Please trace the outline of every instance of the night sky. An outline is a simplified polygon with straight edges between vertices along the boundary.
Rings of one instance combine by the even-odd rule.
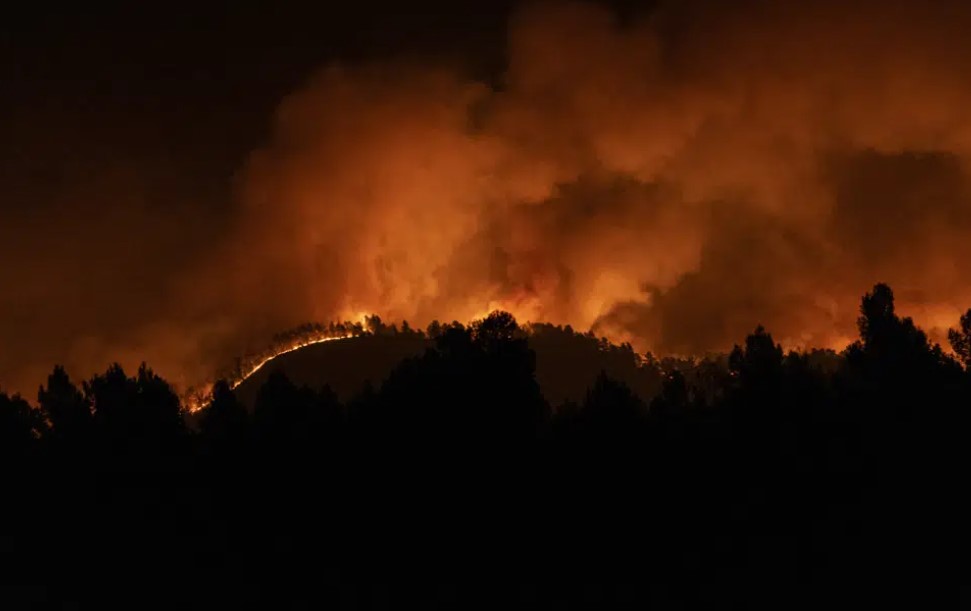
[[[655,353],[686,355],[725,350],[762,322],[786,347],[843,347],[852,338],[859,296],[877,281],[893,285],[899,306],[941,340],[971,301],[971,180],[971,89],[967,84],[971,11],[963,2],[692,2],[515,2],[300,4],[23,5],[3,11],[0,37],[0,387],[30,394],[56,362],[83,378],[116,360],[131,368],[145,359],[180,387],[206,379],[236,355],[263,348],[273,334],[311,320],[355,319],[369,312],[424,327],[434,319],[463,321],[499,308],[521,319],[570,324]]]
[[[505,25],[512,2],[363,2],[334,6],[325,2],[231,3],[89,3],[62,6],[28,3],[6,11],[0,30],[0,118],[3,136],[0,161],[4,191],[0,204],[5,210],[43,205],[35,190],[52,189],[92,165],[135,160],[159,163],[159,173],[177,176],[179,185],[211,194],[223,192],[249,152],[267,138],[272,112],[282,99],[324,64],[333,61],[366,61],[405,54],[459,64],[477,75],[492,79],[501,69]],[[167,189],[165,176],[158,176],[158,188]],[[219,197],[206,200],[211,205],[219,205]]]
[[[0,345],[25,345],[24,326],[35,340],[29,351],[48,361],[70,359],[66,346],[93,324],[99,335],[111,320],[143,318],[164,287],[125,271],[120,259],[145,258],[149,267],[178,267],[206,246],[210,226],[234,207],[234,178],[251,152],[269,140],[275,107],[319,68],[333,61],[365,61],[404,55],[453,65],[491,80],[500,73],[509,2],[366,2],[334,6],[327,2],[217,3],[91,3],[59,5],[28,3],[5,9],[0,26],[0,225],[4,288],[0,295]],[[141,241],[133,246],[110,230],[113,223],[126,233],[133,224],[152,223],[153,211],[169,220],[164,239],[144,251]],[[106,291],[117,301],[139,294],[138,313],[99,313]],[[83,311],[90,300],[98,300],[78,324],[55,319],[66,303]],[[0,349],[6,375],[36,357]],[[100,255],[80,234],[93,224],[97,243],[119,239],[118,247]],[[116,210],[135,197],[140,211],[119,220]],[[98,292],[64,289],[80,276]],[[102,277],[115,271],[125,280],[122,288]],[[11,376],[0,374],[0,387],[11,387]]]

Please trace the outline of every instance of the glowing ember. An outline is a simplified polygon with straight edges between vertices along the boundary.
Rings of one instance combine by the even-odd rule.
[[[282,355],[299,349],[308,346],[325,342],[352,338],[354,335],[345,335],[345,336],[321,338],[297,344],[282,350],[265,358],[259,362],[241,377],[230,384],[231,389],[236,389],[239,385],[258,371],[267,363],[276,358]]]
[[[280,356],[309,346],[326,342],[353,338],[366,334],[361,324],[324,328],[319,326],[299,329],[290,334],[296,336],[283,343],[278,343],[263,352],[242,359],[235,371],[226,378],[230,388],[234,390],[268,363]],[[207,406],[212,401],[213,381],[200,388],[191,389],[182,396],[183,409],[189,412],[196,412]]]

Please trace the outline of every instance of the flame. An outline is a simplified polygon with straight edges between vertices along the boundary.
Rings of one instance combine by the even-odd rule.
[[[325,337],[298,343],[282,349],[266,357],[251,368],[239,378],[230,384],[230,388],[234,390],[246,380],[257,372],[268,363],[280,356],[308,346],[326,342],[353,338],[356,335],[344,335],[335,337]]]
[[[222,376],[228,383],[231,390],[236,389],[270,362],[283,355],[309,346],[327,342],[345,340],[372,334],[367,328],[368,314],[361,312],[355,312],[353,318],[356,322],[345,322],[335,326],[311,325],[283,334],[284,339],[276,341],[268,348],[256,354],[249,355],[241,359],[235,371],[226,376]],[[200,386],[188,389],[180,398],[184,412],[194,413],[204,409],[212,402],[215,379]],[[490,301],[488,309],[471,318],[469,325],[473,321],[483,319],[496,310],[502,310],[508,304],[494,301]]]
[[[338,335],[331,335],[325,330],[310,335],[297,338],[290,342],[275,345],[260,354],[251,356],[245,359],[245,365],[241,364],[242,371],[239,371],[228,380],[230,389],[234,390],[270,362],[283,355],[309,346],[326,342],[349,339],[363,335],[363,331],[355,329],[350,332]],[[190,413],[198,412],[212,402],[212,392],[215,381],[204,384],[201,388],[191,389],[185,393],[181,399],[184,410]]]

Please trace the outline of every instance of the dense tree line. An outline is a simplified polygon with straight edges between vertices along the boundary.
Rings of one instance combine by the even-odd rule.
[[[878,285],[862,299],[858,340],[841,354],[785,352],[761,326],[725,357],[699,361],[647,360],[625,376],[653,392],[643,397],[615,377],[600,375],[581,401],[550,405],[538,385],[532,341],[560,341],[556,327],[525,333],[508,313],[497,312],[470,325],[438,324],[428,330],[436,344],[421,356],[403,361],[385,381],[343,404],[329,388],[297,387],[278,371],[260,388],[253,411],[245,409],[225,382],[217,383],[208,408],[188,418],[171,387],[144,364],[132,377],[117,365],[78,386],[57,366],[38,393],[36,409],[19,397],[0,394],[0,439],[6,490],[0,534],[5,606],[98,607],[108,602],[140,607],[235,605],[460,608],[605,608],[629,606],[806,607],[902,603],[934,606],[957,595],[965,564],[962,489],[969,459],[964,439],[971,388],[971,309],[950,334],[953,356],[932,343],[911,320],[897,316],[890,287]],[[619,350],[616,368],[629,367],[625,349],[603,345],[602,350]],[[377,318],[368,320],[372,332],[389,332]]]

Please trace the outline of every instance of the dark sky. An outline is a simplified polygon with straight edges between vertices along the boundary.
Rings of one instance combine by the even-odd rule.
[[[495,73],[501,62],[504,29],[511,0],[465,2],[247,3],[217,1],[184,5],[177,3],[69,3],[65,6],[37,2],[4,11],[0,33],[0,176],[7,188],[0,209],[37,204],[32,191],[116,155],[151,162],[157,158],[165,171],[177,174],[181,185],[191,176],[194,189],[221,190],[247,153],[265,139],[274,107],[315,70],[332,60],[351,61],[413,54],[461,64],[480,75]],[[8,197],[12,191],[24,197]]]
[[[132,361],[151,356],[153,347],[136,341],[123,355],[113,347],[127,342],[134,327],[185,316],[169,282],[198,266],[238,214],[240,176],[253,152],[271,143],[275,113],[284,99],[332,61],[354,67],[391,58],[425,66],[444,65],[466,77],[495,85],[505,69],[507,23],[521,2],[509,0],[386,2],[98,2],[80,3],[17,3],[0,14],[0,335],[0,387],[25,389],[20,380],[33,378],[56,362],[91,362],[80,353]]]
[[[941,335],[969,302],[968,274],[971,222],[971,89],[967,85],[971,4],[954,0],[816,0],[672,0],[649,6],[635,2],[472,2],[292,3],[23,3],[0,14],[0,387],[30,392],[56,362],[83,378],[116,359],[127,366],[146,360],[176,382],[191,382],[294,324],[370,312],[423,325],[435,318],[468,320],[498,306],[523,319],[568,323],[666,354],[726,349],[761,321],[787,346],[842,345],[852,337],[859,296],[880,280],[894,286],[901,309]]]
[[[18,386],[19,377],[10,373],[26,363],[72,361],[69,346],[106,333],[124,336],[133,325],[157,316],[167,290],[160,268],[171,272],[195,265],[215,224],[230,217],[235,201],[235,180],[250,154],[270,140],[274,113],[280,102],[330,61],[351,63],[399,57],[461,65],[463,73],[492,78],[501,70],[506,22],[512,4],[507,0],[460,2],[259,2],[94,2],[81,3],[19,3],[0,14],[0,269],[0,387]]]

